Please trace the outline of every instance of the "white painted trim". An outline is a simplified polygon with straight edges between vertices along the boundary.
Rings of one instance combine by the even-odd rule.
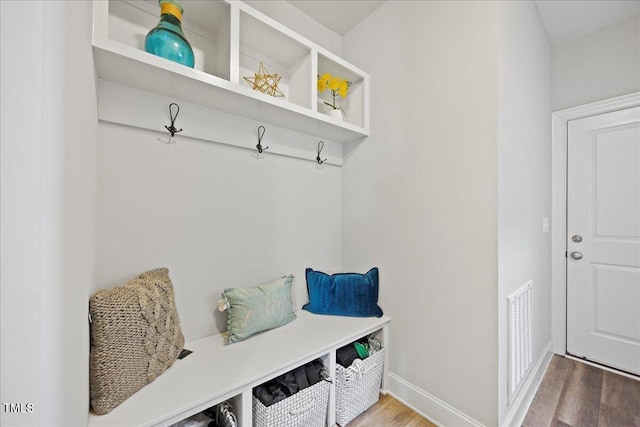
[[[381,391],[386,394],[387,390],[387,385],[386,380],[388,372],[389,362],[389,351],[386,351],[384,356],[383,373],[381,384]],[[384,346],[388,346],[391,341],[391,334],[389,324],[386,324],[382,330],[382,341]]]
[[[240,23],[240,13],[238,5],[232,2],[230,5],[230,82],[236,84],[240,83],[240,53],[239,47],[240,31],[239,27]]]
[[[485,427],[482,423],[465,414],[441,400],[407,381],[392,372],[388,372],[385,384],[388,386],[386,392],[396,399],[422,416],[439,426],[453,426],[462,427],[466,426],[475,427]]]
[[[503,427],[517,426],[521,426],[542,380],[553,355],[552,348],[552,342],[549,340],[538,360],[532,366],[526,378],[519,388],[514,400],[510,406],[507,414],[502,424]]]
[[[109,3],[105,1],[99,2],[94,0],[93,5],[93,18],[92,41],[93,45],[99,44],[103,43],[104,39],[108,39],[108,15]]]
[[[551,223],[553,224],[551,236],[552,242],[551,254],[552,258],[552,332],[553,350],[555,354],[565,355],[566,351],[566,221],[567,209],[566,205],[567,141],[567,131],[568,121],[605,113],[633,107],[640,105],[640,91],[631,94],[557,111],[552,114],[552,216]]]
[[[256,153],[257,129],[261,122],[211,109],[198,105],[170,98],[98,79],[98,117],[101,121],[156,131],[159,136],[158,141],[167,144],[185,142],[186,138],[196,139],[239,147]],[[275,154],[301,159],[316,163],[318,142],[319,138],[264,123],[266,131],[262,145],[269,148],[260,155],[265,158]],[[343,145],[328,139],[324,139],[325,144],[322,153],[326,165],[342,166]],[[170,123],[168,107],[171,102],[177,102],[180,107],[180,113],[176,121],[176,127],[185,129],[171,138],[164,127]]]

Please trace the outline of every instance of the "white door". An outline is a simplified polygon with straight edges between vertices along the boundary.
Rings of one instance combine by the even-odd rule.
[[[567,353],[628,372],[640,375],[640,107],[628,109],[568,122],[567,207]]]

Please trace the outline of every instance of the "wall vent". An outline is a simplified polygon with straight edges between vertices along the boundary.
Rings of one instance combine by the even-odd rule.
[[[513,294],[508,297],[509,353],[509,360],[508,390],[509,402],[510,404],[533,362],[532,347],[532,299],[533,283],[531,280]]]

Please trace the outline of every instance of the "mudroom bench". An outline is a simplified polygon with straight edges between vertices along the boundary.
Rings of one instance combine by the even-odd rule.
[[[321,358],[333,378],[336,368],[336,350],[349,343],[373,333],[386,345],[388,341],[388,325],[391,319],[386,316],[379,318],[365,318],[317,315],[302,310],[297,313],[297,319],[285,326],[255,335],[244,341],[224,347],[221,335],[214,335],[186,343],[185,348],[194,352],[183,359],[175,361],[174,365],[154,381],[136,393],[107,415],[89,415],[88,426],[168,426],[231,398],[236,411],[239,427],[252,427],[252,391],[254,387],[317,358]],[[328,426],[335,426],[335,385],[331,384],[329,399]]]

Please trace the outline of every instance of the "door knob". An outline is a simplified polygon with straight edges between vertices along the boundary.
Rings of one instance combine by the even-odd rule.
[[[575,260],[579,260],[583,258],[583,254],[582,253],[577,251],[573,251],[571,254],[571,257]]]
[[[577,235],[573,235],[571,239],[572,239],[573,242],[578,243],[582,242],[582,236],[575,234]]]

